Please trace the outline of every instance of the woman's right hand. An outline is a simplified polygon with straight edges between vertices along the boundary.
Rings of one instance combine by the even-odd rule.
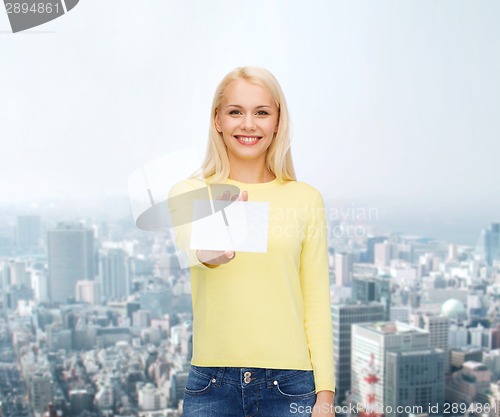
[[[197,250],[196,253],[198,260],[206,266],[211,267],[215,267],[227,263],[232,260],[235,256],[235,251],[227,251],[205,250]]]
[[[211,267],[216,267],[223,264],[227,263],[234,259],[236,254],[235,251],[205,250],[197,250],[196,253],[198,260],[206,266]],[[226,191],[222,196],[218,196],[217,199],[221,200],[244,201],[248,201],[248,191],[242,191],[239,195],[231,196],[230,192]]]

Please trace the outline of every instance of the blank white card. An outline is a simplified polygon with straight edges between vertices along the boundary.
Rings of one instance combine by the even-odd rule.
[[[190,245],[191,249],[220,250],[232,250],[242,252],[256,252],[263,253],[267,252],[269,211],[269,202],[255,202],[237,201],[224,208],[227,203],[219,200],[212,200],[214,210],[211,215],[203,217],[203,213],[207,213],[207,206],[211,202],[206,200],[195,200],[193,204],[193,219],[201,218],[191,223],[191,240]],[[224,218],[224,214],[227,220],[227,226]]]

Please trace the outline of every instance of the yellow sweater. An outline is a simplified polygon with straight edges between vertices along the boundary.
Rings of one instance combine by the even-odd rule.
[[[332,326],[330,300],[326,224],[323,199],[316,189],[304,183],[295,181],[280,182],[276,179],[268,183],[248,184],[228,179],[225,183],[239,187],[241,191],[248,191],[248,201],[269,202],[268,253],[251,253],[237,252],[234,260],[215,268],[208,268],[199,264],[191,267],[191,276],[193,311],[193,353],[191,364],[199,366],[257,367],[262,368],[314,370],[316,392],[323,390],[335,390]],[[185,180],[176,185],[170,193],[170,197],[206,186],[201,180]],[[194,251],[188,250],[189,225],[185,225],[177,230],[177,242],[188,252],[191,259],[197,259]],[[178,208],[170,206],[172,217]]]

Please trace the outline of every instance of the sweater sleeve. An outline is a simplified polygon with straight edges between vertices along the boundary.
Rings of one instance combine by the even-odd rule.
[[[317,190],[313,196],[309,212],[307,228],[302,246],[300,268],[300,278],[302,294],[304,305],[304,324],[311,362],[313,369],[316,388],[316,392],[323,390],[335,391],[335,384],[332,323],[329,281],[329,271],[326,220],[324,204],[321,194]]]

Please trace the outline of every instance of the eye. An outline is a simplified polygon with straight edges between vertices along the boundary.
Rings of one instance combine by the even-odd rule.
[[[256,113],[261,116],[269,115],[269,113],[267,111],[261,110]]]
[[[240,111],[235,109],[236,110],[232,110],[228,113],[231,115],[235,115],[240,114],[242,113]]]

